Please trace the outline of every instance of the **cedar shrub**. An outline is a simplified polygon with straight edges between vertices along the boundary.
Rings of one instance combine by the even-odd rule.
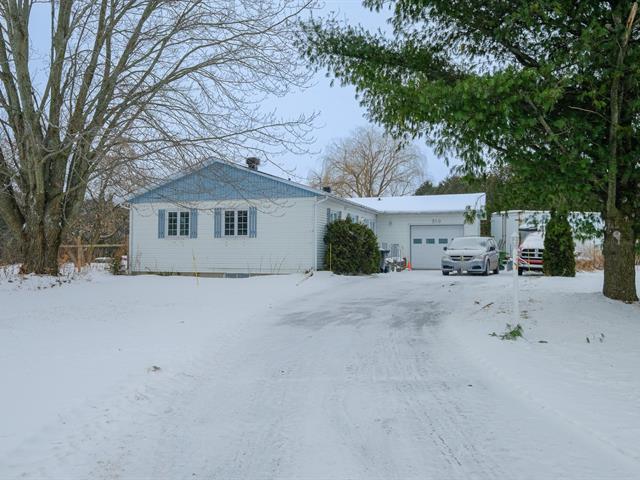
[[[370,274],[379,272],[379,259],[380,254],[376,235],[370,228],[362,224],[355,223],[348,217],[346,220],[338,220],[328,224],[324,238],[325,246],[325,268],[337,274],[353,275],[362,274]]]
[[[544,264],[544,274],[548,276],[554,276],[575,277],[575,259],[574,252],[575,248],[572,229],[567,217],[567,213],[552,210],[549,222],[547,223],[545,232],[543,260]]]

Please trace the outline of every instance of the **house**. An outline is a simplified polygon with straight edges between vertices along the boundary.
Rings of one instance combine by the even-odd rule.
[[[342,199],[324,190],[319,190],[259,171],[259,160],[251,158],[244,166],[214,160],[200,169],[141,192],[130,199],[129,269],[131,273],[193,273],[230,276],[288,273],[323,269],[325,248],[323,237],[328,222],[349,217],[354,221],[364,223],[377,233],[382,246],[391,249],[396,255],[409,257],[417,268],[438,268],[442,248],[452,236],[479,234],[479,219],[465,225],[465,211],[469,208],[480,209],[484,206],[483,194],[385,198],[381,199]]]

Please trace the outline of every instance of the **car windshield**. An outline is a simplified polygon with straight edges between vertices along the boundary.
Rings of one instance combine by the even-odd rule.
[[[461,237],[453,239],[449,246],[450,249],[472,249],[485,248],[487,245],[487,240],[482,238],[474,237]]]

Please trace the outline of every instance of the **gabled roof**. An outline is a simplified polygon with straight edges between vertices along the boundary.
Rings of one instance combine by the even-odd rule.
[[[217,160],[212,160],[197,170],[171,177],[165,183],[140,191],[128,200],[129,203],[184,202],[226,200],[247,200],[289,198],[321,196],[330,198],[341,203],[366,209],[375,213],[435,213],[460,212],[470,208],[476,210],[485,206],[485,193],[442,195],[356,198],[345,199],[327,192],[240,165]]]
[[[485,206],[486,193],[473,193],[468,194],[429,195],[419,196],[381,197],[350,198],[352,201],[366,207],[376,210],[381,213],[438,213],[463,212],[468,208],[473,210],[477,210]]]
[[[141,191],[128,199],[128,203],[179,202],[209,201],[224,200],[244,200],[291,198],[319,196],[329,197],[339,202],[369,210],[371,209],[327,192],[240,165],[217,160],[211,160],[207,164],[196,170],[171,177],[164,183]]]

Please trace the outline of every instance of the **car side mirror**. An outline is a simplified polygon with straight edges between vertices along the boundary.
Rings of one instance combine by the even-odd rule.
[[[495,251],[496,249],[496,247],[494,246],[490,246],[489,249],[489,251]]]
[[[442,249],[445,251],[449,248],[446,246]]]

